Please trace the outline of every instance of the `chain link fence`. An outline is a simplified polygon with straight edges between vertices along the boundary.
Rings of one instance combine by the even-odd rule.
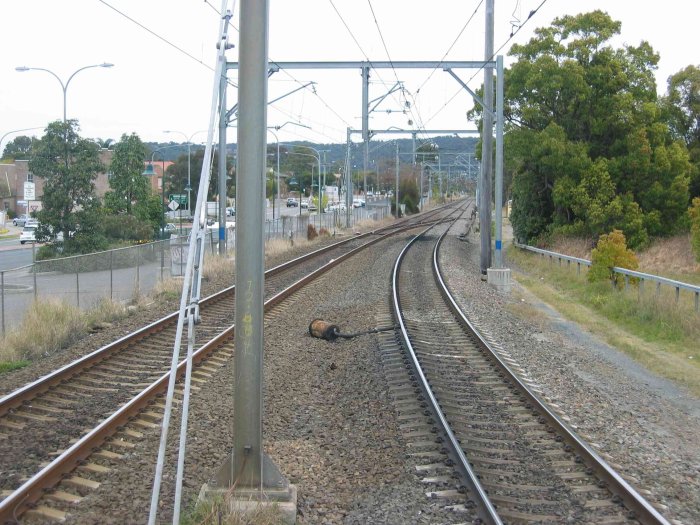
[[[58,299],[85,310],[91,308],[105,298],[126,303],[143,294],[148,294],[158,282],[170,277],[183,276],[188,255],[189,239],[188,234],[173,235],[170,239],[90,254],[46,260],[0,272],[0,337],[21,324],[25,314],[34,301],[40,301],[44,298]],[[347,220],[344,210],[322,214],[293,216],[286,216],[265,222],[265,239],[306,237],[308,224],[313,224],[318,231],[322,227],[332,234],[344,228]],[[363,220],[381,220],[390,215],[388,206],[372,208],[358,208],[352,210],[351,227]],[[213,254],[218,253],[218,230],[208,227],[204,249]],[[226,227],[226,253],[235,252],[235,228]]]

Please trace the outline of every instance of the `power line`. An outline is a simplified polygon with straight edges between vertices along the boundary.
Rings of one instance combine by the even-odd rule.
[[[494,58],[518,33],[526,25],[548,0],[543,0],[535,9],[530,11],[528,17],[514,32],[512,31],[509,37],[491,56],[486,62],[491,62]],[[429,118],[426,124],[432,120],[448,106],[463,90],[460,88],[440,109]],[[483,64],[469,79],[466,83],[470,82],[482,71],[485,66]]]
[[[189,58],[202,65],[212,71],[216,71],[212,67],[192,55],[186,51],[155,32],[141,23],[131,17],[110,4],[104,0],[98,0],[98,1],[133,23],[140,27],[163,42],[172,47]]]
[[[480,0],[478,4],[464,25],[461,29],[456,37],[443,56],[440,60],[440,64],[442,63],[461,37],[465,30],[476,14],[483,3],[484,0]],[[439,68],[438,64],[431,72],[427,78],[423,82],[416,91],[417,95],[427,82],[428,82],[435,72]]]

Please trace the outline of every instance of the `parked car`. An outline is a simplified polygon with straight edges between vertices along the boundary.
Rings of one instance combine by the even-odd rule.
[[[303,199],[301,202],[301,208],[304,209],[308,209],[309,205],[309,203],[308,199]]]
[[[317,208],[316,204],[312,201],[308,201],[307,204],[307,209],[310,211],[316,211],[317,209]]]
[[[22,214],[12,220],[13,225],[16,226],[24,226],[27,221],[30,217],[26,214]]]
[[[25,244],[27,242],[36,242],[36,231],[38,227],[38,223],[34,223],[36,224],[25,225],[20,235],[19,239],[21,244]]]
[[[299,205],[297,199],[293,198],[288,198],[286,202],[286,206],[289,207],[298,207]]]
[[[353,200],[353,206],[354,208],[363,207],[366,205],[364,200],[359,198]]]
[[[235,208],[231,207],[227,207],[226,210],[226,215],[229,216],[235,216]]]

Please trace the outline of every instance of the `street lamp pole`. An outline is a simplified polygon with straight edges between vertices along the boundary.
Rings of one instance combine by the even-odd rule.
[[[191,157],[191,151],[192,139],[196,134],[208,131],[209,130],[200,130],[193,133],[188,137],[184,132],[176,130],[165,130],[164,133],[177,133],[182,135],[186,140],[187,145],[188,149],[188,164],[187,185],[185,189],[187,193],[187,209],[188,219],[191,215]]]
[[[289,152],[289,154],[305,156],[309,156],[316,159],[318,164],[318,188],[319,202],[318,206],[319,224],[319,231],[321,227],[321,212],[322,202],[321,179],[321,161],[320,152],[314,148],[309,146],[301,145],[297,145],[296,147],[306,148],[311,150],[315,152],[315,155],[311,154],[307,154],[298,152]]]
[[[35,127],[31,128],[28,128],[20,129],[9,131],[4,134],[0,138],[0,159],[2,156],[3,152],[2,148],[2,144],[6,137],[12,134],[21,132],[26,131],[41,129],[43,129],[43,127]]]
[[[270,127],[266,128],[272,133],[275,138],[276,142],[277,168],[277,200],[281,199],[280,198],[280,144],[278,136],[275,132],[280,130],[280,129],[288,124],[290,124],[309,129],[311,129],[310,127],[303,124],[291,121],[287,121],[280,125]],[[275,219],[274,214],[274,194],[273,197],[273,220]],[[281,204],[278,210],[280,210],[278,216],[281,216]],[[301,202],[301,196],[300,198],[300,204]]]
[[[60,77],[52,71],[48,69],[22,66],[16,67],[15,70],[19,72],[24,72],[32,70],[39,71],[44,71],[50,74],[56,78],[60,84],[63,92],[63,122],[66,123],[67,119],[67,90],[70,83],[74,76],[81,71],[88,69],[97,67],[110,68],[114,66],[114,64],[108,63],[106,63],[85,66],[73,72],[64,84]]]

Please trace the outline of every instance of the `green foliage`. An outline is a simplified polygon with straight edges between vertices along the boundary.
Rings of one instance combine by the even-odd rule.
[[[693,198],[692,206],[688,211],[691,223],[691,244],[696,260],[700,262],[700,197]]]
[[[418,213],[419,209],[418,205],[419,201],[419,196],[418,187],[413,177],[400,179],[399,190],[399,197],[400,203],[405,205],[406,214]]]
[[[6,145],[1,158],[9,161],[13,161],[19,159],[28,159],[32,145],[37,139],[34,137],[22,136],[18,136]]]
[[[134,216],[140,221],[150,225],[152,232],[157,232],[160,228],[163,215],[162,197],[157,195],[150,195],[145,199],[137,202],[134,208]]]
[[[516,236],[522,240],[531,240],[550,233],[566,233],[597,236],[613,229],[622,229],[633,247],[643,246],[651,235],[669,235],[686,227],[691,165],[686,147],[674,138],[656,96],[654,73],[659,57],[647,42],[616,49],[607,44],[620,30],[620,24],[601,11],[555,19],[551,27],[536,29],[537,36],[524,45],[513,45],[512,52],[519,60],[506,72],[506,114],[509,121],[506,138],[506,172],[513,173],[512,193],[514,202],[511,218]]]
[[[65,123],[58,121],[49,124],[43,137],[34,144],[29,161],[29,168],[35,175],[44,179],[43,209],[36,214],[41,224],[37,232],[37,240],[51,240],[55,234],[62,233],[65,254],[82,253],[88,250],[105,248],[106,244],[101,228],[101,207],[95,195],[94,182],[98,172],[104,168],[98,157],[98,147],[94,142],[81,138],[78,134],[79,128],[76,121],[71,120]]]
[[[144,169],[143,164],[146,148],[136,133],[129,135],[123,134],[121,139],[114,147],[114,153],[109,167],[111,174],[109,181],[112,191],[106,198],[106,205],[114,212],[126,211],[130,215],[134,204],[147,198],[149,191],[149,183],[146,177],[142,174]]]
[[[0,361],[0,374],[14,370],[23,368],[29,365],[31,361],[25,360],[21,360],[19,361],[4,362]]]
[[[106,237],[111,240],[142,241],[151,239],[153,235],[153,226],[148,222],[143,222],[136,217],[131,215],[119,214],[121,215],[108,215],[103,218],[103,226]]]
[[[612,271],[613,267],[619,267],[632,270],[638,269],[638,261],[634,252],[627,248],[625,237],[623,233],[619,230],[614,230],[609,234],[605,234],[601,235],[596,247],[592,250],[591,259],[591,266],[588,273],[588,280],[591,282],[610,280],[616,285],[622,277]]]
[[[166,169],[165,182],[165,196],[172,193],[179,194],[186,194],[185,188],[188,180],[188,156],[185,154],[179,156],[174,163]],[[204,149],[200,148],[192,147],[190,154],[190,181],[192,189],[190,193],[191,199],[195,201],[199,184],[204,156]],[[213,155],[213,162],[211,174],[211,181],[208,192],[207,200],[213,201],[218,194],[218,154]],[[232,157],[227,156],[227,197],[235,197],[235,168]],[[194,204],[191,209],[194,210]]]

